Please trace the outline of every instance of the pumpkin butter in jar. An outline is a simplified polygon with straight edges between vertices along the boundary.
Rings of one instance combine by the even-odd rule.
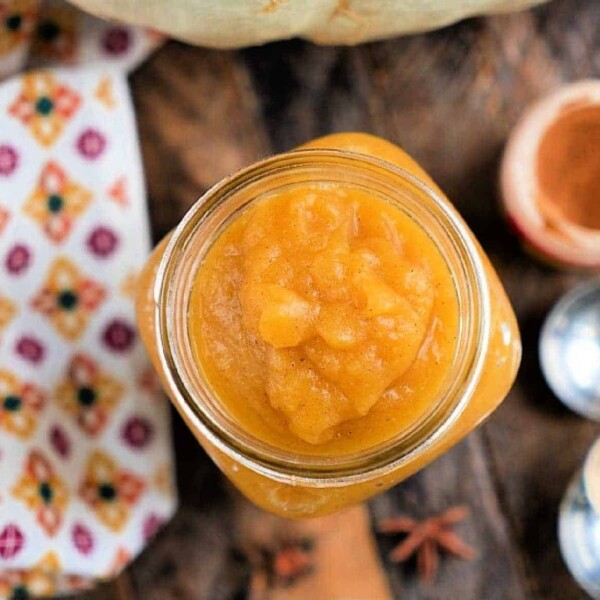
[[[138,320],[143,340],[171,399],[204,448],[230,480],[254,503],[283,517],[308,517],[326,514],[361,501],[403,480],[460,440],[500,403],[513,383],[520,359],[520,339],[513,312],[497,277],[471,232],[427,174],[401,149],[379,138],[348,132],[320,138],[295,151],[264,160],[219,183],[197,202],[174,232],[155,251],[144,271],[138,303]]]

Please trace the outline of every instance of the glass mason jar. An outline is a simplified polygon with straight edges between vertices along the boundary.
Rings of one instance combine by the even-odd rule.
[[[594,443],[588,452],[582,468],[574,477],[567,489],[560,507],[558,528],[560,548],[567,567],[580,586],[595,600],[600,600],[600,437]]]
[[[291,518],[310,517],[331,513],[383,491],[414,473],[463,438],[502,401],[514,381],[521,356],[520,337],[512,309],[494,270],[464,221],[429,177],[406,153],[386,141],[363,134],[337,134],[316,140],[298,150],[265,159],[219,182],[194,204],[178,227],[156,248],[141,277],[137,311],[141,337],[173,403],[202,446],[230,481],[254,503],[278,515]],[[272,446],[252,435],[231,416],[202,377],[193,353],[189,333],[188,310],[194,277],[205,253],[225,225],[245,207],[270,193],[306,182],[338,183],[375,194],[401,209],[425,230],[446,262],[453,279],[459,307],[460,321],[451,370],[440,393],[429,401],[427,410],[410,428],[365,451],[339,456],[298,455]]]

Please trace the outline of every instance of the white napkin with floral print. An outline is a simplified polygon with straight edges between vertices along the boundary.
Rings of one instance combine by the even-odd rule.
[[[133,298],[137,276],[151,247],[142,166],[126,73],[159,42],[159,37],[146,31],[102,22],[58,1],[0,0],[0,79],[26,66],[54,61],[82,66],[29,71],[0,83],[0,483],[0,598],[46,596],[93,585],[95,581],[115,576],[141,550],[163,522],[171,517],[176,507],[168,410],[135,329]]]

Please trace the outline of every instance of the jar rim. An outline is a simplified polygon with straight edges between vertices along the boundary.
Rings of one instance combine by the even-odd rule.
[[[204,438],[226,455],[248,468],[274,480],[308,486],[342,486],[381,476],[412,460],[441,439],[458,418],[470,399],[482,373],[490,337],[491,317],[490,301],[484,266],[475,244],[459,214],[434,190],[412,174],[382,159],[339,149],[301,149],[269,157],[238,171],[214,185],[192,206],[171,236],[158,267],[154,285],[155,327],[159,359],[172,393],[173,402],[189,423],[197,427]],[[210,406],[211,392],[206,381],[191,385],[182,340],[185,336],[187,304],[180,296],[185,293],[189,299],[191,285],[176,285],[181,278],[197,271],[191,267],[190,252],[197,252],[192,242],[199,239],[207,223],[218,214],[232,216],[223,207],[244,190],[269,180],[283,181],[302,172],[313,173],[320,168],[329,174],[337,168],[348,179],[364,176],[372,183],[381,180],[397,194],[403,185],[403,193],[412,192],[413,209],[421,210],[435,220],[448,237],[446,241],[460,259],[465,290],[456,284],[458,294],[463,293],[470,306],[461,316],[464,340],[461,375],[454,378],[450,389],[437,404],[432,400],[433,410],[446,409],[442,417],[427,424],[418,420],[414,427],[371,449],[338,457],[316,457],[312,455],[300,455],[263,443],[239,426],[235,429],[223,411]],[[218,233],[205,241],[205,252]]]

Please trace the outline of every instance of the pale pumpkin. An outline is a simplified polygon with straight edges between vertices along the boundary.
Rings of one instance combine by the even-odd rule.
[[[239,47],[298,36],[323,44],[349,44],[438,28],[469,16],[512,11],[541,3],[546,0],[72,0],[75,4],[97,15],[153,28],[174,37],[194,44],[222,48]]]

